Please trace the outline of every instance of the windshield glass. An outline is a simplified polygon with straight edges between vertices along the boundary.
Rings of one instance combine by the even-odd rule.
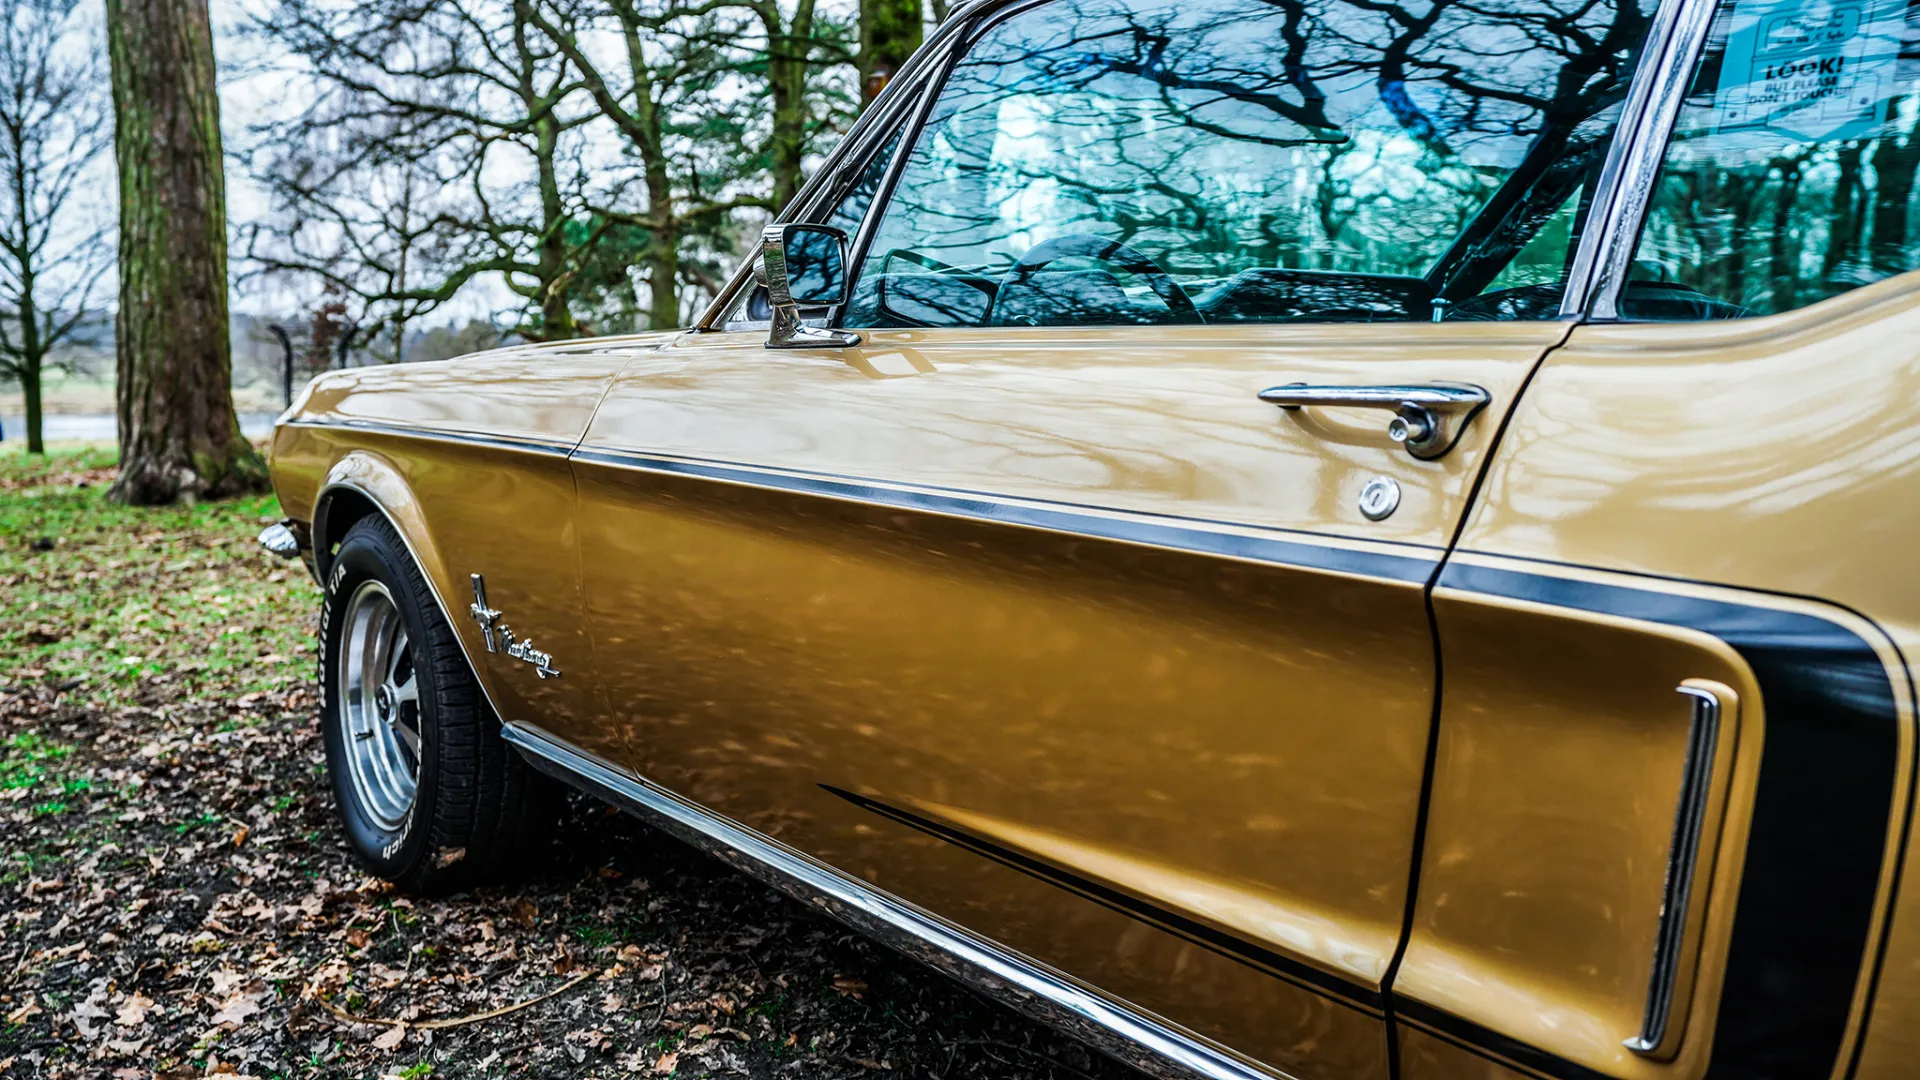
[[[1360,0],[1055,0],[990,26],[955,67],[914,146],[871,241],[845,322],[862,326],[1057,325],[1104,323],[1554,317],[1566,264],[1647,22],[1639,8],[1573,0],[1507,0],[1394,4]]]

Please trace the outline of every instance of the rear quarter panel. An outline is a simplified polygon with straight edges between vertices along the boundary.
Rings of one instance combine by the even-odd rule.
[[[1906,668],[1920,645],[1920,578],[1913,553],[1920,530],[1920,321],[1920,275],[1908,274],[1784,315],[1726,323],[1585,325],[1545,361],[1517,406],[1458,546],[1459,558],[1620,572],[1674,591],[1732,591],[1764,607],[1803,608],[1803,597],[1821,602],[1833,624],[1851,626],[1884,666],[1897,734],[1892,743],[1894,790],[1884,829],[1883,859],[1864,956],[1832,956],[1833,964],[1859,965],[1845,1009],[1846,1034],[1833,1076],[1910,1077],[1920,1056],[1920,895],[1897,887],[1908,849],[1914,749],[1913,690]]]

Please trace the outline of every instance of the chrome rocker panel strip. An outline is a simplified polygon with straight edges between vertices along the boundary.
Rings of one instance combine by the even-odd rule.
[[[1008,1006],[1062,1030],[1107,1055],[1163,1080],[1271,1080],[1282,1075],[1245,1061],[1151,1017],[1094,994],[1060,974],[817,861],[766,836],[696,806],[638,776],[611,765],[529,724],[509,721],[502,734],[537,769],[629,810],[650,824],[831,915],[850,926]]]

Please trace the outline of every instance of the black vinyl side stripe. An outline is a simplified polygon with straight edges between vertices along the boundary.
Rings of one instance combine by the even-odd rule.
[[[1414,584],[1426,584],[1439,566],[1439,553],[1400,555],[1192,527],[1172,518],[1144,521],[1084,512],[1069,504],[1031,505],[1009,503],[976,493],[953,490],[900,490],[848,478],[767,471],[739,465],[582,448],[572,456],[578,460],[802,493],[833,497],[1178,550],[1345,573]]]
[[[1729,643],[1753,668],[1767,714],[1760,770],[1708,1077],[1714,1080],[1758,1080],[1829,1075],[1842,1050],[1848,1016],[1872,931],[1872,919],[1896,792],[1899,714],[1895,690],[1875,649],[1849,628],[1813,615],[1455,562],[1444,567],[1438,586],[1700,630]],[[1534,1065],[1570,1080],[1576,1073]]]
[[[1046,881],[1117,912],[1137,918],[1216,953],[1345,1003],[1379,1009],[1382,1003],[1379,992],[1248,942],[1218,929],[956,827],[892,805],[827,784],[819,784],[820,789],[872,813],[983,856],[1015,870]]]

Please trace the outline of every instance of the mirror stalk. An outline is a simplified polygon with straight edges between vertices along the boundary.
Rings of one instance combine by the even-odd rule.
[[[837,348],[857,346],[862,340],[859,334],[846,331],[806,326],[800,321],[798,304],[792,296],[785,252],[787,232],[793,225],[773,224],[763,230],[761,255],[754,271],[756,279],[767,289],[772,315],[767,348]],[[845,265],[845,241],[841,236],[841,266]],[[845,303],[844,288],[836,303]],[[823,230],[820,226],[802,227]]]

